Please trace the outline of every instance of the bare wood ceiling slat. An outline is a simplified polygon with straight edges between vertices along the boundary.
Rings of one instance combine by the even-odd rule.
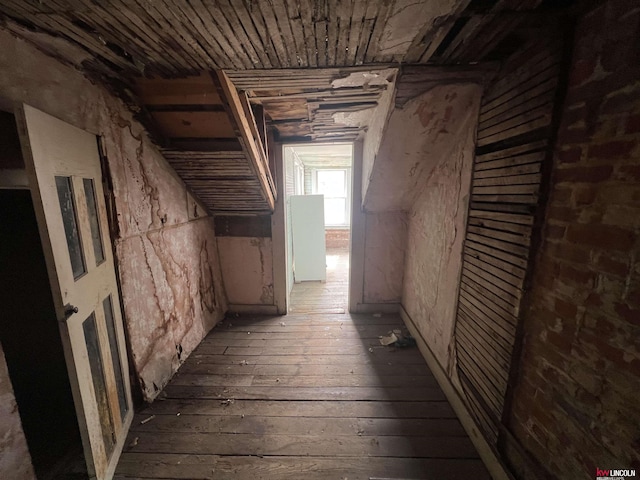
[[[286,48],[272,8],[271,7],[268,2],[256,2],[261,12],[265,23],[266,33],[272,41],[279,60],[279,68],[293,67],[298,64],[292,64]]]
[[[237,35],[220,9],[217,2],[206,2],[205,5],[217,27],[218,25],[219,35],[224,37],[232,50],[240,61],[237,62],[247,69],[255,68],[254,66],[258,61],[256,57],[252,57],[250,52],[244,49]]]
[[[136,12],[132,12],[131,7],[119,2],[118,8],[112,10],[120,10],[123,15],[129,15],[131,21],[137,20],[140,31],[144,32],[148,40],[149,47],[158,53],[156,58],[162,58],[167,56],[183,62],[196,72],[207,64],[202,61],[203,49],[193,51],[193,45],[189,45],[182,37],[184,30],[180,22],[171,22],[171,18],[167,18],[167,11],[163,4],[159,2],[154,4],[155,10],[150,6],[140,9],[139,7]],[[159,22],[159,28],[148,28],[140,18],[149,17],[149,12],[159,12],[156,22]],[[173,23],[181,34],[168,39],[163,37],[158,33],[164,28],[168,28]],[[174,12],[179,9],[174,8]]]
[[[321,45],[326,54],[326,58],[319,57],[318,65],[321,66],[331,65],[329,66],[337,65],[336,59],[337,57],[338,37],[339,33],[338,0],[328,0],[326,5],[327,11],[317,13],[317,19],[321,17],[325,20],[323,24],[322,35],[316,35],[316,40],[319,52]],[[316,25],[316,31],[319,29]]]
[[[256,30],[270,62],[272,68],[280,68],[282,65],[275,48],[272,37],[266,26],[265,20],[258,5],[254,2],[247,3],[242,0],[233,0],[234,4],[238,5],[236,10],[246,12],[241,15],[243,19],[243,23],[252,23]],[[258,48],[261,46],[258,43]]]
[[[24,5],[17,1],[7,0],[1,9],[6,13],[16,19],[29,22],[45,31],[62,36],[72,42],[74,42],[91,52],[99,58],[106,60],[117,68],[122,69],[122,73],[127,74],[131,74],[137,72],[135,65],[128,59],[116,54],[96,38],[72,24],[64,17],[57,15],[44,15],[32,16],[24,9]],[[70,58],[69,63],[73,63]]]
[[[286,13],[289,20],[290,28],[294,39],[298,63],[301,67],[305,67],[309,66],[309,63],[304,35],[302,20],[302,14],[299,7],[298,2],[290,0],[286,2]]]
[[[207,56],[212,59],[214,68],[231,68],[234,66],[232,61],[216,38],[211,34],[210,29],[205,25],[203,15],[203,7],[196,2],[192,2],[188,4],[182,2],[182,10],[184,14],[189,20],[193,28],[192,32],[197,40],[207,52]]]
[[[243,0],[230,0],[230,4],[234,10],[244,30],[253,44],[256,51],[260,58],[264,68],[272,68],[279,65],[277,57],[269,39],[266,36],[264,26],[261,15],[256,16],[251,14]]]
[[[351,31],[351,18],[353,13],[354,3],[355,0],[343,0],[338,4],[337,11],[339,22],[338,43],[336,53],[336,65],[347,65],[347,51],[349,44],[349,38]]]
[[[349,65],[355,65],[358,48],[360,44],[360,38],[363,33],[362,31],[363,27],[363,23],[367,8],[367,2],[364,0],[354,0],[353,11],[351,17],[351,21],[346,62]]]
[[[125,15],[120,6],[112,9],[105,9],[97,8],[93,11],[88,13],[78,12],[79,18],[89,25],[93,25],[96,29],[100,29],[104,37],[116,45],[120,40],[119,34],[124,34],[128,40],[127,44],[122,47],[137,58],[148,58],[152,61],[147,63],[151,69],[166,65],[169,72],[174,73],[180,69],[185,69],[197,72],[198,67],[197,63],[185,55],[180,55],[179,50],[183,49],[176,41],[167,41],[165,45],[159,45],[155,40],[148,37],[146,31],[142,31],[142,37],[138,32],[138,28],[130,26],[137,17],[128,9],[129,18]],[[163,53],[163,49],[167,51],[171,53]]]
[[[275,22],[274,27],[278,29],[283,39],[285,48],[288,54],[289,64],[294,67],[301,66],[298,55],[297,47],[292,30],[292,28],[285,4],[283,0],[271,0],[272,7],[276,22]]]
[[[313,9],[310,0],[299,0],[298,5],[299,13],[301,17],[302,29],[302,37],[306,51],[307,60],[308,66],[315,67],[318,65],[317,52],[317,45],[313,19]]]
[[[252,26],[251,22],[241,22],[237,11],[229,0],[219,1],[223,13],[234,34],[238,36],[239,41],[244,47],[245,52],[249,55],[253,68],[266,68],[270,66],[270,62],[263,48],[261,48],[261,42],[258,41],[257,34],[253,35]]]
[[[378,46],[390,13],[392,9],[392,0],[383,0],[380,5],[371,35],[371,39],[369,43],[365,57],[365,63],[372,63],[377,56],[378,52]]]

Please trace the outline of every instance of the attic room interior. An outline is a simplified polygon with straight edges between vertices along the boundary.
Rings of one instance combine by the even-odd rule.
[[[80,479],[518,479],[635,478],[640,465],[640,4],[627,0],[0,0],[0,292],[0,478],[33,480]]]

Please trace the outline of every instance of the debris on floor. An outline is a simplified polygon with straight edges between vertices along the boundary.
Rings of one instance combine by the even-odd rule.
[[[147,418],[140,421],[140,425],[145,424],[149,422],[155,418],[155,415],[152,415],[148,417]]]
[[[380,344],[384,346],[388,346],[398,348],[404,348],[416,346],[416,342],[414,338],[407,332],[403,332],[399,329],[394,329],[386,334],[379,337]]]
[[[384,346],[387,346],[397,342],[398,338],[395,334],[394,332],[389,332],[389,334],[381,336],[380,339],[380,344]]]
[[[223,400],[220,401],[221,406],[222,405],[225,406],[233,405],[231,404],[235,403],[235,399],[231,398]]]
[[[280,322],[280,326],[285,327],[286,326],[285,322]]]
[[[242,360],[240,363],[240,365],[246,365],[248,364],[247,360]]]

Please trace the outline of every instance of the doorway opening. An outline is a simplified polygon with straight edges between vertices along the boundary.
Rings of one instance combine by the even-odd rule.
[[[287,248],[287,285],[289,313],[346,313],[348,309],[350,254],[353,144],[335,144],[291,145],[284,146]]]
[[[62,478],[87,478],[79,428],[44,256],[31,194],[26,187],[26,176],[14,115],[0,110],[0,170],[4,179],[0,187],[0,270],[0,303],[3,307],[3,313],[0,317],[0,339],[24,432],[37,478],[43,480]]]

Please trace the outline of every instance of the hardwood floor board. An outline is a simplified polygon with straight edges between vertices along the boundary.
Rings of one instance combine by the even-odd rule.
[[[290,355],[353,355],[354,353],[363,352],[359,355],[366,356],[372,356],[376,354],[374,350],[384,348],[377,342],[370,342],[366,346],[333,346],[319,347],[309,346],[263,347],[227,347],[224,351],[224,355],[247,356],[254,356],[258,355],[265,356]],[[198,348],[200,353],[211,353],[211,349],[218,351],[220,347],[216,346],[212,346],[202,345],[202,348]],[[375,349],[369,353],[368,348]]]
[[[246,415],[211,416],[183,414],[179,416],[163,414],[135,428],[139,432],[224,433],[232,434],[308,435],[351,436],[410,436],[433,437],[465,437],[466,433],[457,419],[434,419],[344,418],[318,417],[277,417]],[[133,422],[137,424],[150,417],[145,415],[136,415]]]
[[[261,348],[272,347],[270,348],[295,346],[298,347],[328,347],[337,346],[360,347],[364,345],[368,348],[369,344],[380,345],[378,336],[374,336],[366,338],[353,337],[349,338],[340,337],[326,338],[318,338],[304,339],[300,338],[276,339],[263,339],[251,338],[251,335],[247,335],[243,338],[239,339],[210,338],[202,345],[213,346],[244,347]]]
[[[232,317],[214,329],[185,362],[157,400],[139,411],[135,416],[115,478],[272,480],[393,478],[398,479],[490,479],[485,468],[417,348],[396,349],[379,345],[379,336],[403,325],[397,315],[322,314],[316,312],[282,317]]]
[[[272,400],[316,400],[320,401],[331,400],[361,400],[422,401],[445,400],[444,394],[439,388],[427,387],[387,387],[383,388],[373,387],[285,387],[262,386],[242,387],[188,386],[169,384],[165,390],[167,398],[202,398]]]
[[[300,480],[302,476],[306,480],[325,480],[330,479],[367,480],[374,476],[400,479],[435,480],[490,480],[489,476],[480,459],[445,459],[370,457],[359,458],[353,457],[331,458],[314,456],[302,457],[278,456],[232,456],[181,454],[125,453],[122,458],[117,473],[122,478],[175,479],[255,480],[262,479]]]
[[[233,318],[227,318],[217,325],[212,332],[216,332],[228,328],[229,323],[233,326],[244,325],[272,325],[279,326],[283,322],[287,325],[293,325],[316,326],[320,325],[327,326],[346,324],[366,326],[377,325],[393,325],[402,326],[403,324],[398,315],[394,314],[380,314],[380,316],[376,316],[368,314],[350,314],[346,316],[339,314],[334,315],[290,314],[285,316],[241,316]]]
[[[325,376],[311,375],[289,375],[285,376],[269,375],[209,375],[182,373],[173,378],[172,385],[195,386],[265,386],[310,387],[397,387],[405,385],[411,385],[415,387],[437,387],[438,385],[434,377],[425,375],[419,376],[377,375],[358,375],[354,374]]]
[[[466,437],[440,437],[372,436],[290,435],[205,433],[159,432],[136,431],[138,442],[127,449],[132,452],[213,454],[222,455],[294,455],[298,456],[311,455],[337,457],[358,457],[365,456],[388,457],[418,457],[427,456],[433,458],[475,458],[477,454],[470,440]]]
[[[326,329],[324,328],[318,328],[310,329],[305,332],[295,331],[255,332],[248,329],[239,329],[232,331],[217,331],[215,335],[209,336],[202,342],[208,344],[216,344],[220,345],[229,340],[244,340],[250,338],[253,340],[272,340],[296,342],[304,340],[334,338],[357,339],[378,339],[380,336],[397,327],[393,325],[384,325],[386,326],[356,327],[350,326]]]
[[[432,377],[431,373],[425,365],[403,365],[399,367],[395,365],[382,364],[376,365],[359,364],[319,365],[311,364],[277,365],[271,364],[265,365],[207,364],[187,362],[180,369],[178,374],[223,375],[273,375],[280,376],[299,375],[303,376],[346,375],[392,375],[403,376],[426,375]]]
[[[337,355],[333,354],[317,355],[252,355],[214,354],[195,353],[190,356],[189,360],[203,364],[234,364],[241,365],[245,363],[249,365],[261,364],[266,365],[285,365],[308,364],[324,365],[345,364],[376,364],[399,365],[412,364],[425,365],[424,361],[415,350],[398,350],[394,351],[375,349],[371,354],[351,354]]]
[[[150,415],[157,414],[168,414],[175,415],[179,414],[223,416],[254,415],[293,417],[372,418],[415,418],[419,419],[440,418],[456,418],[452,408],[446,401],[399,402],[379,401],[322,401],[316,402],[285,400],[281,401],[271,400],[263,400],[259,401],[235,399],[234,403],[222,403],[219,398],[214,399],[168,399],[155,402],[147,406],[140,412],[140,416],[146,418]]]

